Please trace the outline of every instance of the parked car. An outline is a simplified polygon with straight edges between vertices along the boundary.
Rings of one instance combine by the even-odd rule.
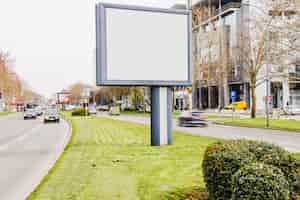
[[[240,110],[246,110],[247,108],[247,103],[244,101],[239,101],[235,102],[231,104],[224,107],[226,109],[233,110],[231,109]]]
[[[44,123],[51,122],[55,122],[59,123],[60,122],[60,118],[59,114],[56,109],[51,109],[47,110],[44,114]]]
[[[97,108],[98,111],[109,111],[109,106],[107,105],[99,105]]]
[[[184,112],[179,116],[178,121],[179,126],[184,127],[206,127],[208,124],[206,119],[201,112]]]
[[[27,109],[24,111],[23,118],[24,116],[24,120],[29,119],[36,119],[37,118],[37,114],[35,110],[36,109]]]

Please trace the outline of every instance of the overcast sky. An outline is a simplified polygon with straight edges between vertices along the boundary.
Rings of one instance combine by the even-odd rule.
[[[0,50],[9,51],[16,60],[15,70],[35,91],[48,96],[75,82],[80,81],[85,83],[94,84],[95,80],[95,33],[94,10],[95,3],[101,1],[91,0],[28,0],[24,1],[20,0],[0,0]],[[185,0],[106,0],[102,2],[129,4],[163,7],[169,7],[177,2],[185,3]]]

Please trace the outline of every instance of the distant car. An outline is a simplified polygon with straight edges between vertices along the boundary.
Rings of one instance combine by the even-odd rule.
[[[204,116],[203,117],[201,112],[184,112],[180,117],[179,115],[178,122],[179,126],[184,127],[206,127],[208,125],[207,121]]]
[[[44,123],[51,122],[55,122],[59,123],[60,122],[60,118],[59,114],[56,109],[51,109],[47,110],[44,114]]]
[[[71,111],[75,109],[76,107],[73,105],[67,105],[66,107],[66,111]]]
[[[37,118],[37,114],[35,110],[36,109],[26,109],[23,115],[24,119],[24,120],[29,119],[36,119]]]
[[[239,101],[235,102],[231,104],[224,107],[226,109],[233,110],[231,109],[240,110],[246,110],[247,108],[247,103],[244,101]]]
[[[37,115],[37,116],[41,116],[43,113],[42,107],[38,106],[35,108],[35,111]]]
[[[102,111],[109,111],[109,106],[107,105],[99,105],[97,108],[97,110]]]
[[[95,106],[89,106],[88,110],[89,114],[97,114],[97,111]]]

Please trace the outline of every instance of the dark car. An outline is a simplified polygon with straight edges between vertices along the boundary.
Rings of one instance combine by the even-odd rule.
[[[207,121],[201,112],[185,112],[178,118],[179,126],[186,127],[206,127],[208,125]]]
[[[56,111],[58,110],[52,109],[48,109],[50,110],[46,110],[46,112],[44,114],[44,123],[50,122],[54,122],[59,123],[60,121],[60,117],[58,112]]]
[[[35,110],[36,109],[27,109],[24,111],[23,118],[24,116],[24,120],[29,119],[36,119],[37,118],[37,114]]]

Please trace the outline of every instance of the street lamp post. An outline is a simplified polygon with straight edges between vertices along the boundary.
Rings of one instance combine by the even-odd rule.
[[[269,68],[267,63],[266,65],[266,97],[265,101],[266,113],[266,127],[269,128],[270,126],[269,110],[269,105],[270,97],[269,99],[270,94],[269,89],[270,91],[270,87],[269,83],[270,85],[269,74]]]

